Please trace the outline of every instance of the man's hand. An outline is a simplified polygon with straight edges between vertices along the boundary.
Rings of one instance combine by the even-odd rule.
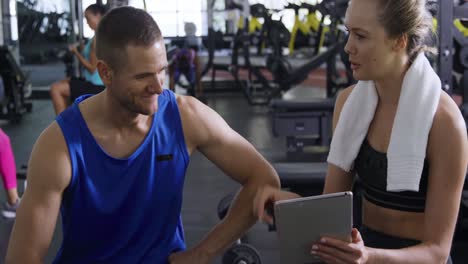
[[[269,215],[267,211],[268,207],[272,206],[275,202],[283,200],[292,199],[301,197],[299,195],[291,192],[284,191],[268,186],[266,186],[258,192],[254,200],[254,213],[257,217],[259,219],[268,224],[273,224],[273,216]]]
[[[199,249],[193,248],[195,249],[191,249],[184,251],[177,252],[170,255],[169,259],[169,263],[172,264],[209,264],[212,260],[213,257],[210,256],[201,250]]]

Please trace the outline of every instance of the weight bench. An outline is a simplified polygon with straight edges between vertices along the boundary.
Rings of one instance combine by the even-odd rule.
[[[288,163],[274,163],[272,164],[279,176],[282,188],[286,188],[299,193],[304,196],[309,195],[317,195],[322,193],[324,183],[327,169],[327,163],[323,162],[315,163]],[[219,202],[217,210],[219,219],[223,219],[227,213],[230,205],[234,197],[233,193],[226,196]],[[306,192],[299,192],[302,190]]]
[[[32,103],[30,99],[31,93],[31,83],[27,76],[20,67],[15,59],[11,50],[7,46],[0,45],[0,79],[2,79],[3,87],[3,95],[4,99],[0,103],[0,119],[6,119],[13,123],[18,123],[24,114],[32,111]]]
[[[318,163],[310,162],[299,162],[295,163],[291,162],[281,162],[279,163],[274,163],[272,164],[279,176],[282,187],[296,191],[304,191],[310,195],[314,194],[316,195],[321,193],[324,185],[327,168],[327,163],[323,162],[316,162]]]
[[[273,136],[286,136],[287,152],[288,156],[308,152],[318,154],[318,158],[312,158],[316,161],[325,161],[325,158],[328,153],[328,147],[330,143],[331,135],[332,117],[335,103],[335,99],[307,98],[307,101],[277,99],[272,101],[271,105],[272,109],[273,128]],[[312,146],[321,148],[311,148]]]

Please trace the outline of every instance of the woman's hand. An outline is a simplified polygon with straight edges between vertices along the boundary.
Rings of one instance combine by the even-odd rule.
[[[273,219],[272,215],[268,214],[266,211],[272,207],[276,201],[291,199],[297,198],[301,197],[299,195],[291,192],[284,191],[268,186],[259,191],[256,195],[254,202],[254,214],[261,220],[269,224],[273,224]]]
[[[82,40],[82,42],[81,40],[77,46],[78,48],[79,46],[79,50],[82,51],[84,50],[86,44],[84,40]]]
[[[311,254],[317,256],[321,259],[328,264],[342,264],[346,263],[359,264],[367,263],[369,257],[369,253],[359,232],[357,229],[353,228],[351,235],[351,243],[327,237],[323,237],[320,241],[312,246]]]
[[[78,53],[78,49],[77,48],[79,44],[71,44],[73,45],[69,45],[69,51],[73,53],[74,54]]]

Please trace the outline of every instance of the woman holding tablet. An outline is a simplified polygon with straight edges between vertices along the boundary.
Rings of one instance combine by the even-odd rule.
[[[424,41],[431,32],[431,18],[425,7],[426,0],[351,0],[346,15],[345,22],[350,34],[345,50],[349,55],[354,77],[360,82],[340,93],[336,101],[333,124],[334,134],[330,150],[324,193],[351,191],[355,176],[359,179],[363,189],[363,225],[358,229],[353,229],[350,243],[327,238],[311,245],[311,254],[318,256],[326,263],[451,263],[450,250],[459,208],[463,183],[468,163],[468,151],[467,132],[464,120],[457,106],[449,96],[440,89],[440,80],[434,72],[424,54]],[[256,195],[257,216],[270,223],[273,219],[265,213],[265,206],[271,202],[299,197],[293,193],[266,188]]]

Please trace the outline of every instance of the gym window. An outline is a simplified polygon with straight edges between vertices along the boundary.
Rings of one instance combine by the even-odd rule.
[[[185,22],[191,22],[195,24],[197,29],[196,36],[207,35],[207,0],[172,0],[169,2],[165,0],[146,0],[146,9],[152,16],[158,24],[164,37],[180,37],[185,36],[184,25]],[[129,5],[138,8],[144,8],[143,0],[129,0]]]

